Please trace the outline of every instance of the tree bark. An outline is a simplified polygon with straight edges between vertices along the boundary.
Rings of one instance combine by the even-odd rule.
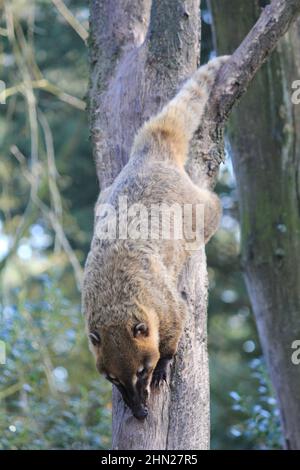
[[[109,186],[127,161],[134,135],[144,121],[159,110],[175,93],[181,83],[197,69],[199,57],[200,37],[200,9],[199,0],[165,0],[121,1],[98,0],[91,3],[91,34],[90,43],[92,67],[90,97],[91,135],[101,190]],[[204,249],[189,262],[182,279],[180,289],[185,291],[190,307],[190,315],[172,371],[170,385],[160,389],[159,393],[152,394],[149,416],[144,424],[133,418],[130,411],[126,412],[120,395],[114,387],[113,394],[113,449],[207,449],[209,445],[209,386],[206,325],[207,283],[205,254]]]
[[[262,69],[246,95],[232,114],[229,129],[229,139],[238,186],[242,237],[242,263],[248,290],[255,315],[260,338],[278,400],[286,449],[300,449],[300,369],[291,360],[293,340],[300,339],[300,153],[300,107],[291,102],[292,82],[300,78],[300,20],[297,21],[279,43],[271,59]],[[211,0],[215,34],[218,53],[231,53],[260,13],[258,2],[245,2],[241,0],[231,0],[226,2],[226,14],[217,0]]]
[[[158,111],[174,94],[180,83],[194,72],[198,65],[200,37],[199,18],[199,0],[112,0],[95,0],[91,2],[90,43],[91,75],[89,101],[91,137],[101,190],[109,186],[128,160],[133,137],[143,121]],[[192,257],[186,267],[179,288],[186,293],[190,313],[171,374],[170,385],[166,385],[157,393],[152,394],[149,416],[144,424],[139,422],[125,409],[118,391],[113,389],[113,449],[207,449],[209,445],[209,385],[206,322],[207,290],[206,262],[204,248]],[[278,38],[287,28],[296,11],[291,0],[286,7],[280,10],[279,15],[273,10],[264,19],[272,18],[274,23],[267,28],[267,41],[259,47],[257,41],[266,34],[260,29],[245,43],[244,50],[248,50],[248,56],[243,58],[237,53],[229,62],[216,86],[208,107],[207,116],[193,143],[187,170],[195,182],[204,186],[212,186],[222,153],[222,130],[226,116],[238,95],[244,91],[248,83]],[[233,87],[231,81],[240,76],[240,83]],[[281,5],[282,1],[274,0],[275,7]],[[247,73],[242,72],[243,65]]]

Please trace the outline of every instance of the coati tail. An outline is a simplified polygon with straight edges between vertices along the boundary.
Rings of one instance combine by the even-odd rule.
[[[189,80],[184,85],[177,95],[163,108],[161,112],[145,123],[138,132],[133,145],[132,155],[136,155],[142,152],[145,148],[158,147],[164,151],[166,155],[161,155],[161,159],[169,158],[174,160],[178,165],[183,166],[187,158],[189,142],[200,124],[210,91],[215,80],[217,74],[222,65],[228,60],[229,56],[221,56],[212,60],[207,64],[199,68]]]

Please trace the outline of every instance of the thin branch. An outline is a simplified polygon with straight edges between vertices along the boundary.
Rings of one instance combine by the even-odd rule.
[[[52,0],[52,2],[60,13],[69,24],[72,27],[85,43],[86,43],[88,36],[88,32],[76,18],[73,14],[66,6],[62,0]]]
[[[270,54],[275,47],[278,41],[288,29],[290,25],[300,12],[300,0],[273,0],[270,5],[266,6],[257,22],[246,37],[241,44],[232,55],[230,59],[222,69],[215,87],[208,103],[208,109],[210,109],[210,120],[218,116],[218,123],[222,119],[226,119],[233,106],[245,91],[258,70]]]
[[[70,243],[64,231],[62,226],[55,215],[40,199],[36,198],[34,202],[35,202],[42,212],[43,214],[50,222],[57,235],[60,242],[73,268],[78,291],[81,292],[82,281],[83,273],[82,268],[76,255],[70,244]]]
[[[188,164],[188,170],[194,181],[201,180],[204,186],[213,187],[216,181],[220,164],[224,159],[224,152],[223,135],[224,125],[232,108],[244,93],[257,72],[300,11],[300,0],[273,0],[270,5],[266,6],[257,22],[243,41],[220,71],[207,103],[203,121],[197,133],[197,138],[201,139],[201,147],[197,147],[198,151],[197,159],[191,158]]]
[[[48,220],[58,238],[59,241],[68,258],[73,269],[77,287],[80,293],[82,282],[82,274],[83,276],[82,268],[78,259],[74,251],[71,246],[69,241],[63,229],[62,225],[56,216],[56,215],[38,196],[35,191],[31,191],[30,196],[32,201],[39,209],[42,213],[44,217]],[[27,180],[32,188],[35,183],[36,174],[38,173],[39,169],[36,170],[35,175],[25,166],[26,159],[16,146],[13,146],[11,149],[12,153],[17,160],[20,164],[22,172],[24,176]]]
[[[54,212],[61,225],[62,223],[62,202],[60,194],[57,183],[57,179],[58,173],[55,160],[55,156],[53,138],[51,130],[47,119],[44,113],[39,109],[38,117],[44,133],[47,158],[48,174],[48,182],[51,199]],[[56,235],[55,246],[55,251],[59,251],[60,247],[58,238]]]
[[[35,61],[31,43],[27,41],[19,21],[13,17],[13,12],[11,4],[5,1],[5,15],[8,38],[11,44],[22,81],[19,85],[4,90],[4,96],[11,96],[18,92],[22,93],[26,99],[29,119],[31,148],[30,171],[27,167],[27,160],[14,144],[11,148],[11,152],[19,162],[24,175],[30,184],[30,194],[28,203],[17,229],[10,251],[0,263],[0,270],[4,268],[8,260],[15,252],[22,237],[32,221],[32,217],[35,213],[35,205],[40,210],[52,226],[56,236],[56,241],[59,241],[73,268],[78,289],[81,289],[82,269],[76,255],[65,234],[62,225],[62,207],[61,200],[56,183],[57,170],[55,165],[53,141],[51,131],[47,121],[43,114],[39,115],[45,138],[49,178],[49,189],[54,211],[43,203],[38,196],[38,191],[41,172],[41,165],[38,159],[39,144],[38,139],[38,126],[36,98],[34,94],[34,88],[44,89],[54,94],[64,101],[82,110],[86,108],[84,102],[63,92],[56,86],[51,84],[43,78]],[[34,16],[30,20],[34,23]],[[38,80],[32,80],[33,76]]]
[[[19,245],[20,240],[21,240],[33,222],[35,218],[35,214],[34,205],[30,197],[26,207],[22,215],[19,223],[16,230],[8,253],[4,256],[0,262],[0,273],[4,269],[6,265],[9,260],[15,253]]]
[[[48,92],[58,97],[62,101],[80,110],[86,110],[86,105],[84,101],[80,99],[62,91],[59,87],[51,83],[47,80],[43,78],[44,79],[31,81],[30,84],[33,89],[40,89]],[[21,93],[25,94],[24,93],[25,82],[21,82],[21,83],[6,89],[0,92],[0,100],[5,100],[9,97],[21,92]]]
[[[24,384],[20,382],[14,383],[16,384],[11,385],[5,389],[0,391],[0,401],[1,401],[10,396],[20,391],[22,388]]]
[[[21,58],[24,62],[28,71],[37,81],[43,78],[41,70],[36,62],[34,54],[33,40],[33,36],[34,25],[28,28],[28,37],[32,36],[29,42],[26,38],[22,27],[18,18],[16,16],[14,20],[15,24],[16,39],[18,40],[19,50],[21,53]],[[31,15],[29,16],[28,21],[30,20]],[[34,18],[31,19],[33,23]]]
[[[47,80],[43,79],[38,81],[33,82],[33,88],[39,88],[44,90],[56,96],[62,101],[80,110],[85,110],[86,108],[86,103],[82,100],[67,93],[62,91],[59,87],[51,83]]]
[[[24,84],[24,90],[23,92],[27,102],[29,124],[30,130],[30,138],[31,148],[30,157],[32,168],[35,169],[38,161],[38,128],[36,108],[36,101],[32,86],[31,85],[31,71],[26,61],[26,58],[28,49],[26,40],[21,26],[19,22],[14,20],[12,10],[6,2],[5,5],[5,13],[8,37],[13,49],[20,74],[22,76]],[[35,180],[35,185],[31,187],[33,191],[37,191],[38,183],[37,177]],[[23,51],[27,51],[24,56]]]
[[[56,96],[62,101],[80,110],[85,110],[86,106],[84,101],[63,91],[57,86],[51,83],[43,77],[35,60],[30,46],[27,42],[22,28],[20,24],[17,20],[14,21],[11,5],[7,2],[5,2],[5,15],[7,31],[7,34],[12,47],[18,68],[22,77],[24,77],[24,81],[12,87],[4,89],[0,94],[0,100],[4,100],[9,97],[19,92],[23,93],[28,98],[27,93],[28,93],[27,89],[42,89]],[[36,80],[31,80],[33,76]]]

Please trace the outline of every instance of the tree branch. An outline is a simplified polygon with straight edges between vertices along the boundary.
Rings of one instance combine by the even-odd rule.
[[[233,106],[246,90],[248,86],[258,70],[273,50],[279,40],[288,29],[292,22],[300,12],[300,0],[273,0],[270,5],[266,6],[257,22],[243,41],[233,54],[220,73],[218,81],[211,95],[211,99],[208,103],[208,107],[211,111],[209,115],[218,117],[218,121],[226,119]]]
[[[88,33],[81,23],[80,23],[70,10],[64,3],[62,0],[52,0],[52,2],[60,13],[68,23],[76,32],[81,38],[85,43],[88,37]]]
[[[300,108],[291,101],[292,83],[300,74],[299,50],[300,46],[300,15],[286,34],[279,42],[271,58],[261,71],[245,97],[231,116],[228,132],[232,158],[239,189],[239,202],[241,229],[241,260],[246,283],[256,321],[261,344],[277,398],[285,447],[291,449],[300,449],[300,372],[292,363],[289,352],[296,331],[300,331],[300,318],[294,313],[300,310],[299,282],[300,276],[300,246],[299,187],[298,178],[300,167]],[[244,9],[244,0],[228,0],[226,16],[218,0],[211,0],[215,22],[215,35],[218,53],[235,48],[238,43],[235,25],[240,19],[240,8],[243,16],[238,29],[238,37],[244,37],[250,26],[260,16],[256,5],[250,1]],[[279,234],[281,226],[289,237]]]
[[[202,146],[200,160],[205,162],[205,169],[201,169],[206,173],[208,185],[213,185],[220,163],[223,159],[223,127],[233,106],[244,93],[257,72],[274,48],[279,40],[287,30],[300,11],[300,0],[273,0],[270,5],[266,6],[257,22],[246,37],[221,70],[207,104],[207,111],[205,115],[205,120],[197,134],[201,136]]]

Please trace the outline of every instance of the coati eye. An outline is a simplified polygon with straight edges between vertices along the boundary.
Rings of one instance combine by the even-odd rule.
[[[137,372],[137,374],[136,374],[138,378],[142,378],[146,376],[148,372],[148,369],[145,367],[140,367]]]
[[[94,346],[99,346],[101,342],[101,339],[99,333],[96,331],[92,331],[94,332],[89,333],[89,337],[91,341]]]
[[[144,323],[139,323],[134,326],[133,331],[134,337],[143,336],[148,336],[149,332],[148,330],[148,326]]]

